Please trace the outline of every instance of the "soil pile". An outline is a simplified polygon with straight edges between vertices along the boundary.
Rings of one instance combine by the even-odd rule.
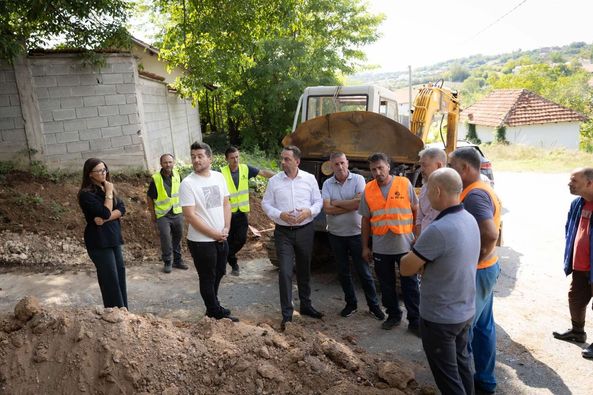
[[[31,270],[66,269],[74,269],[86,265],[93,267],[86,253],[83,237],[85,222],[77,201],[77,195],[80,180],[74,179],[55,181],[33,176],[28,172],[14,171],[4,176],[0,186],[0,268],[15,267]],[[147,208],[146,193],[150,180],[149,176],[127,177],[120,176],[114,181],[118,196],[124,200],[127,212],[122,221],[122,231],[125,243],[124,252],[127,266],[147,261],[156,261],[160,259],[159,239]],[[268,238],[270,232],[262,232],[260,239],[250,232],[250,240],[239,255],[240,258],[249,259],[265,256],[265,251],[260,241]],[[256,229],[261,230],[271,229],[272,224],[263,212],[258,198],[252,195],[251,204],[250,224]],[[183,251],[189,255],[184,242]]]
[[[432,387],[419,387],[410,368],[399,362],[387,362],[358,350],[354,350],[320,333],[294,324],[281,334],[266,324],[256,326],[224,320],[218,321],[206,318],[195,324],[160,319],[151,315],[142,316],[132,314],[123,309],[62,310],[42,308],[34,298],[26,297],[17,304],[14,315],[0,317],[0,393],[107,393],[220,394],[242,393],[257,394],[428,394],[435,393]]]

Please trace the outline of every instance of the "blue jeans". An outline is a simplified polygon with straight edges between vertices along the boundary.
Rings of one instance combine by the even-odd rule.
[[[474,381],[479,388],[489,391],[494,391],[496,387],[496,380],[494,371],[495,367],[496,353],[496,331],[493,313],[493,291],[501,270],[498,262],[487,268],[477,270],[476,279],[476,311],[470,335],[469,351],[473,354],[475,369]]]
[[[382,299],[382,303],[390,317],[402,318],[402,312],[399,306],[399,300],[396,289],[396,278],[395,263],[399,265],[401,258],[406,254],[389,255],[373,253],[373,256],[376,274],[381,287]],[[417,274],[411,276],[400,276],[401,284],[401,289],[407,313],[407,318],[411,326],[419,326],[419,288]]]
[[[352,306],[357,306],[357,300],[352,280],[352,273],[350,267],[349,256],[351,256],[354,267],[357,273],[364,291],[367,304],[369,307],[378,307],[378,301],[375,287],[368,263],[362,257],[362,250],[361,235],[347,236],[337,236],[330,233],[329,236],[330,245],[335,256],[338,269],[339,278],[345,297],[346,304]]]
[[[104,307],[124,307],[128,308],[126,278],[126,272],[121,245],[113,247],[93,249],[87,249],[88,255],[96,266],[98,281],[102,296]]]

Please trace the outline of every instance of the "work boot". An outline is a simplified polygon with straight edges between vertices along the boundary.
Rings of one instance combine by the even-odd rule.
[[[582,343],[586,342],[587,336],[583,329],[581,330],[573,328],[561,333],[557,332],[553,332],[553,337],[560,340],[569,341],[573,341],[578,343]]]
[[[188,265],[187,265],[182,261],[181,261],[177,263],[172,264],[173,268],[184,270],[188,270],[189,269]]]
[[[172,263],[170,262],[165,262],[163,270],[164,273],[171,273],[172,269]]]
[[[233,263],[235,264],[231,264],[232,272],[231,270],[231,275],[238,276],[240,275],[240,271],[239,267],[237,263]]]

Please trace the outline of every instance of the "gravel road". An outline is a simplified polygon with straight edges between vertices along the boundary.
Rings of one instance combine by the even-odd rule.
[[[496,173],[496,189],[504,204],[504,246],[500,248],[502,271],[495,293],[495,318],[497,322],[498,342],[497,374],[500,394],[592,394],[593,390],[590,377],[593,372],[593,361],[582,359],[579,345],[553,340],[551,331],[567,329],[570,323],[566,298],[569,282],[562,270],[563,233],[565,218],[572,197],[567,188],[568,174]],[[419,340],[406,331],[405,324],[391,331],[380,330],[380,323],[369,316],[360,302],[358,314],[345,319],[337,315],[343,306],[341,290],[334,273],[327,272],[314,274],[312,299],[316,308],[327,314],[323,322],[296,316],[297,321],[322,331],[328,332],[338,339],[348,338],[371,352],[382,353],[411,362],[420,382],[431,383],[432,379]],[[175,270],[170,276],[160,272],[161,265],[154,263],[131,267],[128,271],[130,310],[137,313],[145,312],[166,317],[188,320],[199,320],[205,311],[198,293],[197,276],[193,267],[188,271]],[[23,295],[35,295],[46,303],[67,306],[90,306],[100,304],[100,295],[95,276],[89,261],[89,271],[37,274],[6,273],[0,276],[0,313],[9,312]],[[276,326],[280,317],[276,270],[264,258],[243,263],[241,277],[226,276],[220,290],[221,300],[243,320],[256,323],[264,321]],[[593,339],[593,320],[589,319],[586,329]],[[359,302],[364,300],[363,294],[359,291]]]

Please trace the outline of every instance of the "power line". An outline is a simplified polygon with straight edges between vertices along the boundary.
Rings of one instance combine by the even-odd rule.
[[[513,7],[513,8],[485,27],[479,31],[471,38],[467,40],[464,44],[470,42],[476,38],[485,31],[499,22],[504,18],[510,14],[526,2],[528,0],[523,0],[518,4]]]

